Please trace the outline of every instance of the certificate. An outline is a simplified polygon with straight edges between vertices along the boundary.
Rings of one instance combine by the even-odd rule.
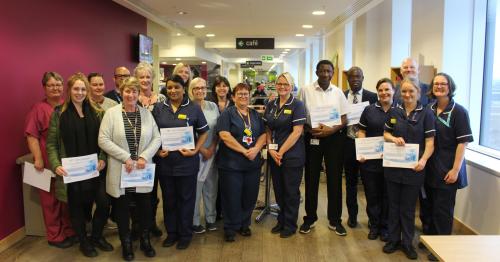
[[[377,136],[379,137],[357,138],[355,139],[356,159],[360,160],[362,156],[365,160],[376,159],[382,159],[384,146],[384,140],[383,136]]]
[[[369,105],[369,102],[367,101],[364,102],[355,104],[349,104],[349,113],[347,113],[347,124],[348,126],[358,124],[362,113],[365,107]]]
[[[64,182],[65,184],[70,183],[86,180],[99,176],[99,171],[97,170],[98,162],[97,154],[93,154],[84,156],[77,157],[63,158],[61,159],[62,165],[68,175],[63,177]]]
[[[393,143],[388,143],[384,143],[383,158],[383,166],[385,167],[408,168],[412,169],[416,166],[418,162],[419,152],[419,144],[406,144],[403,146],[398,146]]]
[[[193,130],[193,126],[189,126],[185,127],[165,128],[160,129],[162,145],[162,150],[175,151],[181,149],[195,149]]]
[[[153,187],[154,183],[155,169],[155,164],[146,164],[144,169],[138,169],[134,168],[130,173],[127,172],[123,163],[122,165],[120,185],[121,188],[138,187]]]
[[[39,171],[35,168],[33,164],[29,162],[24,162],[23,181],[23,183],[36,187],[50,193],[51,178],[55,176],[54,175],[50,170],[46,169],[42,170],[44,171]]]
[[[311,121],[311,128],[315,128],[319,127],[320,122],[321,123],[328,126],[340,125],[341,123],[340,115],[339,110],[336,106],[332,105],[327,105],[329,106],[321,106],[311,107],[310,112],[309,110]]]

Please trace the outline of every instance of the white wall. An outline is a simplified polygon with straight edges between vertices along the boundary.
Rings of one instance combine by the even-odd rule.
[[[440,71],[442,67],[443,34],[444,1],[444,0],[413,0],[412,25],[412,31],[411,54],[412,57],[418,60],[421,65],[433,65]]]

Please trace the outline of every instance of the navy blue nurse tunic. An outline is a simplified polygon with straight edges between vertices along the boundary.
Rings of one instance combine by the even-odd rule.
[[[443,179],[446,175],[453,167],[457,145],[461,143],[472,142],[473,138],[468,115],[467,110],[452,99],[446,108],[436,118],[435,124],[436,128],[435,147],[434,152],[428,163],[426,177],[425,181],[428,186],[435,188],[442,188],[455,187],[462,188],[467,186],[467,178],[465,164],[464,160],[459,172],[457,182],[447,185]],[[437,103],[433,103],[429,106],[436,116]]]
[[[422,106],[422,105],[419,101],[416,107],[408,116],[404,108],[404,104],[396,106],[389,111],[389,117],[385,124],[384,130],[391,133],[394,137],[402,137],[406,143],[419,144],[419,159],[423,155],[425,148],[425,139],[431,137],[435,137],[435,130],[434,115],[430,109]],[[400,168],[384,167],[384,175],[386,180],[402,184],[422,186],[425,178],[425,169],[417,172],[412,169],[404,168]]]
[[[293,126],[300,125],[304,125],[306,121],[306,110],[303,102],[297,99],[292,95],[283,106],[282,108],[279,108],[279,98],[268,104],[265,111],[263,120],[272,132],[272,138],[273,143],[277,144],[280,149],[293,130]],[[284,155],[282,159],[282,165],[290,167],[299,167],[305,165],[305,148],[303,135],[297,141]]]

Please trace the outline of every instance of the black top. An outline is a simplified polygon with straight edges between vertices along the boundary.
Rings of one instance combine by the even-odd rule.
[[[431,110],[422,106],[419,102],[415,109],[407,116],[404,105],[398,105],[389,111],[389,117],[385,124],[384,130],[391,133],[394,137],[402,137],[406,143],[419,144],[419,160],[425,149],[425,138],[434,137],[435,135],[435,129],[434,116]],[[424,183],[425,169],[419,172],[412,170],[414,169],[385,167],[384,170],[384,175],[387,180],[398,183],[412,185],[421,185]]]
[[[271,130],[273,143],[278,144],[278,148],[282,147],[286,140],[292,132],[295,125],[304,125],[306,121],[306,110],[303,102],[290,95],[290,97],[283,106],[279,109],[280,102],[278,98],[268,104],[264,114],[264,120],[267,127]],[[303,135],[301,135],[294,145],[284,154],[282,160],[283,166],[299,167],[305,164],[305,148]]]
[[[472,142],[473,138],[467,111],[464,107],[451,100],[445,110],[438,115],[436,103],[431,104],[429,107],[436,116],[435,127],[436,125],[436,132],[434,153],[428,161],[426,177],[425,181],[427,185],[436,188],[456,187],[461,188],[466,187],[468,183],[465,165],[465,161],[463,161],[458,177],[457,182],[450,185],[446,184],[443,180],[449,170],[453,168],[456,150],[458,144],[463,143]]]
[[[122,102],[123,99],[122,99],[121,95],[117,92],[115,91],[117,90],[111,90],[107,92],[104,95],[104,96],[113,100],[117,102],[118,104]]]
[[[230,132],[233,137],[244,147],[248,149],[254,146],[257,140],[265,131],[264,122],[256,110],[249,109],[249,113],[250,123],[245,123],[246,119],[244,120],[237,110],[236,106],[230,106],[221,115],[218,120],[216,130],[217,135],[222,131]],[[262,160],[260,152],[252,162],[240,153],[234,151],[225,145],[225,143],[221,140],[219,144],[219,149],[216,158],[216,163],[218,168],[229,170],[246,170],[258,168],[262,165]],[[251,135],[245,134],[245,126],[250,127],[251,131]]]

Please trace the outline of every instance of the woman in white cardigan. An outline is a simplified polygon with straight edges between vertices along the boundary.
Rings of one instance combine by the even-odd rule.
[[[129,204],[132,199],[136,202],[139,221],[142,231],[140,242],[140,248],[147,257],[155,257],[155,251],[151,245],[149,237],[149,231],[151,220],[151,208],[150,193],[153,187],[120,188],[120,181],[122,170],[122,165],[125,165],[126,172],[131,172],[134,168],[143,169],[147,163],[151,163],[154,155],[161,145],[161,140],[158,128],[150,112],[146,109],[137,105],[140,85],[136,78],[131,77],[122,83],[119,90],[123,98],[122,103],[107,110],[101,124],[98,141],[100,146],[108,155],[108,165],[106,181],[106,192],[115,199],[115,211],[122,248],[122,255],[125,260],[129,261],[134,259],[134,255],[130,235],[130,224]]]

